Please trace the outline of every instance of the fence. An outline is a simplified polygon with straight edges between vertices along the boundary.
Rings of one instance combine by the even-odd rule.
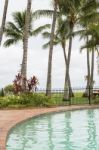
[[[98,104],[99,102],[99,87],[94,87],[93,89],[89,87],[90,88],[72,88],[73,95],[70,94],[70,91],[69,93],[69,97],[68,99],[64,99],[64,92],[67,92],[62,89],[52,89],[51,94],[52,99],[54,99],[55,100],[57,104],[61,105],[65,104],[63,105],[74,105],[87,104],[91,105],[92,104]],[[39,89],[35,92],[45,94],[46,92],[46,90],[44,89]]]

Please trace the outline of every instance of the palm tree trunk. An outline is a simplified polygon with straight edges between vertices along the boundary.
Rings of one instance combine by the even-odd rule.
[[[52,62],[53,48],[54,35],[55,29],[56,20],[57,12],[57,0],[54,0],[54,8],[53,19],[51,32],[50,45],[49,52],[48,65],[47,81],[46,90],[46,95],[50,97],[51,97],[51,93],[52,83],[51,79],[52,81]]]
[[[89,92],[90,80],[91,76],[90,78],[90,53],[88,48],[87,51],[87,68],[88,72],[87,83],[87,96]]]
[[[2,21],[0,31],[0,45],[1,45],[3,34],[5,26],[6,18],[7,14],[8,4],[9,0],[5,0],[4,8]]]
[[[91,66],[91,79],[90,83],[91,93],[91,97],[93,94],[93,87],[94,79],[93,81],[94,75],[94,48],[92,49],[92,53]]]
[[[64,88],[64,93],[63,98],[64,100],[68,100],[70,97],[70,92],[69,94],[70,89],[69,84],[69,75],[70,61],[71,56],[72,44],[72,37],[70,37],[69,42],[69,48],[68,53],[68,57],[67,61],[68,59],[66,69],[65,79]],[[71,32],[69,33],[72,33],[73,29],[73,25],[71,25]]]
[[[89,91],[90,83],[90,54],[89,56],[90,53],[88,47],[87,49],[87,82],[86,89],[83,95],[85,97],[89,95]]]
[[[67,66],[67,59],[66,54],[65,45],[66,44],[62,43],[62,47],[64,56],[65,62],[65,66]],[[70,78],[70,74],[69,77],[69,82],[68,80],[70,89],[69,93],[70,92],[69,94],[72,96],[70,97],[74,97],[74,94],[72,90]],[[65,86],[66,86],[66,85],[65,84]]]
[[[22,66],[21,73],[23,78],[22,85],[23,91],[27,90],[26,89],[26,80],[24,79],[27,79],[27,62],[28,48],[28,43],[29,29],[30,23],[29,25],[30,21],[30,14],[31,10],[32,0],[28,0],[27,3],[27,8],[25,22],[24,34],[23,41],[23,55]]]

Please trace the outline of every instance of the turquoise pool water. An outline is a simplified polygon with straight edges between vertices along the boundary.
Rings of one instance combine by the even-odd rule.
[[[11,132],[8,138],[7,143],[7,150],[99,150],[99,109],[95,109],[91,110],[86,110],[72,111],[50,114],[31,119],[15,127]]]

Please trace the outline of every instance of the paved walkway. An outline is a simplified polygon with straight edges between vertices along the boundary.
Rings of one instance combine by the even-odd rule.
[[[71,110],[80,109],[91,108],[95,107],[93,108],[99,108],[99,106],[66,106],[64,107],[48,108],[33,109],[21,110],[0,110],[0,150],[6,150],[6,141],[9,130],[18,123],[34,116],[35,116],[46,113],[51,112],[55,112],[62,111]]]

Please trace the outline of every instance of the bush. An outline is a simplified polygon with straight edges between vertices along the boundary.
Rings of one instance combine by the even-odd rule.
[[[52,104],[52,100],[44,95],[40,94],[32,93],[26,93],[28,94],[23,94],[20,96],[20,100],[21,104],[29,104],[31,106],[39,107],[46,106],[47,107],[51,105]]]
[[[42,95],[43,94],[29,93],[24,93],[26,94],[22,94],[18,96],[14,95],[10,96],[7,96],[0,98],[0,108],[8,108],[13,107],[13,108],[32,107],[49,107],[55,105],[55,102],[51,99],[46,96]]]
[[[14,82],[13,80],[14,93],[17,94],[21,93],[25,91],[32,92],[36,90],[38,83],[39,83],[37,78],[35,78],[37,77],[33,75],[29,80],[25,77],[22,75],[18,73],[18,75],[16,75]],[[26,88],[22,85],[24,84],[26,87]]]
[[[95,104],[99,104],[99,99],[95,99],[93,103]]]
[[[3,98],[0,98],[0,108],[4,108],[8,107],[9,103],[9,99],[4,98],[6,97],[1,97]]]
[[[6,94],[10,94],[14,92],[14,88],[13,85],[7,85],[4,89],[4,90]]]
[[[0,96],[3,97],[5,96],[3,87],[0,91]]]

